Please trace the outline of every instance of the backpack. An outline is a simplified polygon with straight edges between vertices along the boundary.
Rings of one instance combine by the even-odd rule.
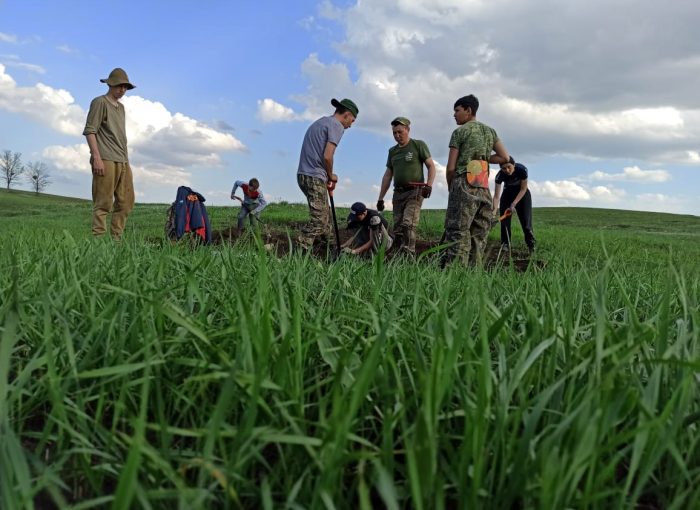
[[[207,244],[211,242],[211,228],[207,212],[204,203],[206,199],[199,193],[186,186],[180,186],[177,192],[176,199],[168,209],[166,218],[165,229],[166,238],[176,242],[189,233],[193,240]]]

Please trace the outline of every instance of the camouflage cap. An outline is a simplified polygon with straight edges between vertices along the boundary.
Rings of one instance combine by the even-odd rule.
[[[409,119],[405,117],[396,117],[395,119],[391,121],[391,125],[393,126],[402,125],[407,127],[410,126],[410,122],[411,123]]]

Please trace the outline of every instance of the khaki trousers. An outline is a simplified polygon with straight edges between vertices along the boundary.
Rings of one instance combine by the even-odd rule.
[[[112,215],[110,232],[113,238],[120,239],[124,229],[128,215],[133,208],[135,201],[132,172],[129,164],[103,160],[104,166],[104,175],[100,176],[93,173],[92,189],[93,203],[93,211],[92,232],[97,237],[106,233],[106,217],[111,211]]]

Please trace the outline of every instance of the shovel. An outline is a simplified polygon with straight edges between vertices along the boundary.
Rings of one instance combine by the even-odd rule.
[[[340,239],[335,207],[334,202],[333,193],[335,189],[337,181],[331,181],[327,188],[330,200],[334,230],[336,242],[335,259],[339,258],[340,254]]]

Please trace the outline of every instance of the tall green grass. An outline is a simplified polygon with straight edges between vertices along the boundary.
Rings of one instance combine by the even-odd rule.
[[[627,233],[601,229],[593,217],[539,210],[540,265],[520,274],[505,265],[493,273],[454,267],[442,272],[427,258],[414,263],[344,259],[332,264],[305,256],[274,257],[255,242],[192,249],[153,241],[160,232],[160,206],[147,206],[134,212],[131,230],[122,243],[89,239],[79,214],[69,215],[64,228],[0,229],[0,507],[5,508],[397,508],[692,508],[700,498],[700,399],[697,392],[700,375],[698,248],[685,219],[662,244],[648,229],[659,217],[629,217]],[[269,215],[282,229],[298,220],[281,206]],[[439,212],[424,214],[427,235],[439,236]],[[212,209],[215,223],[227,225],[229,209]]]

